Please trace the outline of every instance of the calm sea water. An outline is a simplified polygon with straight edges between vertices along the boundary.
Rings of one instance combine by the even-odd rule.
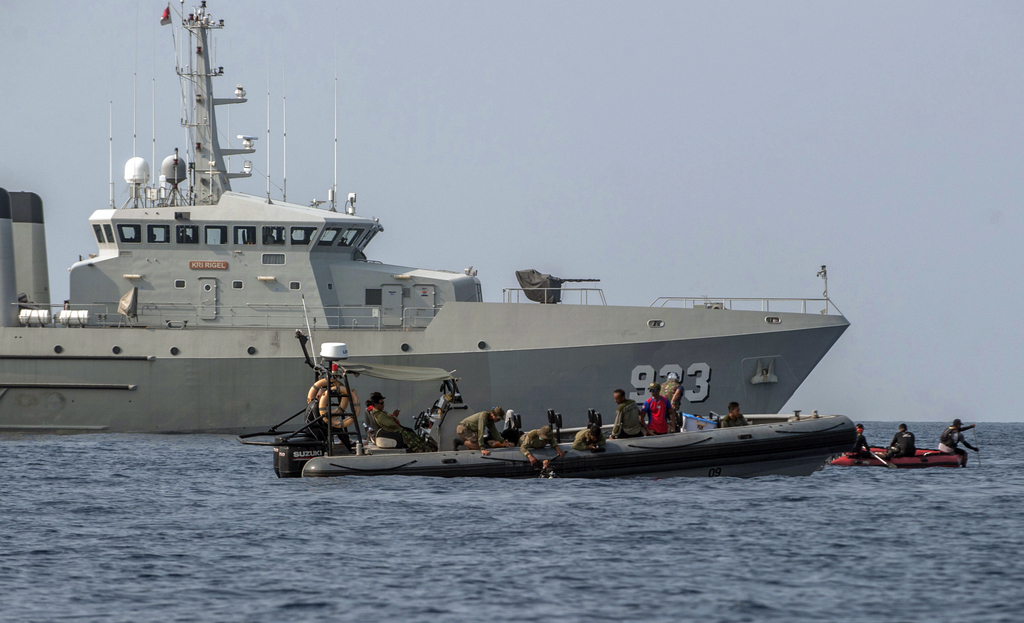
[[[391,477],[280,481],[274,477],[268,449],[240,446],[233,438],[212,436],[92,435],[88,436],[0,436],[0,621],[254,621],[395,620],[408,621],[549,620],[750,621],[1020,621],[1024,614],[1024,472],[1019,451],[1024,424],[981,424],[981,461],[972,453],[968,469],[899,470],[828,467],[808,478],[571,480],[504,481]],[[915,423],[920,446],[934,446],[943,423]],[[882,444],[896,431],[893,423],[868,423],[868,440]]]

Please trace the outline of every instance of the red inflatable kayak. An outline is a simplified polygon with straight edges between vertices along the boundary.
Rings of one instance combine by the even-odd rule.
[[[898,468],[956,467],[961,467],[961,460],[959,456],[954,454],[946,454],[936,450],[917,449],[915,457],[901,457],[890,459],[885,459],[886,462]],[[843,466],[873,466],[884,467],[883,461],[876,457],[863,458],[849,454],[845,454],[832,460],[830,465]],[[871,450],[884,458],[885,448],[872,447]]]

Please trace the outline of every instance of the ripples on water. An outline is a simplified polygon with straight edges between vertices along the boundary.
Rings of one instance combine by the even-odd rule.
[[[1024,478],[1018,451],[1024,424],[981,424],[982,466],[972,452],[969,469],[898,470],[828,467],[808,478],[571,480],[510,481],[392,477],[278,481],[273,475],[269,449],[242,446],[229,437],[110,435],[0,437],[0,621],[277,621],[362,620],[475,621],[484,619],[547,620],[757,621],[902,620],[1020,621],[1024,607],[1024,515],[1020,497]],[[920,446],[934,446],[943,424],[915,423]],[[869,440],[881,444],[895,432],[894,423],[868,423]]]

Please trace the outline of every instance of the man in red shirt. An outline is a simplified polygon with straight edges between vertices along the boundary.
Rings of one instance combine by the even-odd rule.
[[[660,395],[661,387],[659,383],[655,382],[649,385],[649,392],[651,397],[642,406],[641,411],[649,417],[648,426],[649,430],[654,434],[666,434],[669,430],[668,421],[671,410],[671,405],[668,399]]]

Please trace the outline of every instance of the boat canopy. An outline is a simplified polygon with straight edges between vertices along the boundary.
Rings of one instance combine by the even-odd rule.
[[[348,362],[339,363],[339,369],[346,374],[357,374],[385,380],[416,382],[439,381],[454,379],[451,373],[440,368],[395,365],[352,363]]]

